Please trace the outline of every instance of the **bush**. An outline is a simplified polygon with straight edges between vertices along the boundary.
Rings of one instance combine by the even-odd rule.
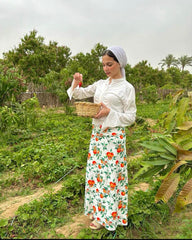
[[[20,95],[20,93],[26,89],[25,83],[25,79],[19,74],[17,69],[15,68],[9,68],[6,66],[2,64],[0,64],[0,106],[3,106],[8,103],[17,98],[18,95]]]

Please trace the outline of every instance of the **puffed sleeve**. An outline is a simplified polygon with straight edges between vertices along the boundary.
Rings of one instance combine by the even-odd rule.
[[[102,129],[104,129],[108,127],[115,127],[119,126],[123,127],[128,126],[134,123],[136,118],[136,110],[135,95],[135,91],[134,87],[130,84],[122,92],[121,100],[122,100],[123,107],[123,111],[121,112],[116,111],[111,108],[110,111],[110,112],[103,122]]]
[[[73,91],[72,89],[73,83],[73,81],[71,86],[67,91],[68,95],[71,101],[72,97],[75,99],[83,99],[91,97],[93,97],[96,90],[97,82],[85,88],[77,86]]]

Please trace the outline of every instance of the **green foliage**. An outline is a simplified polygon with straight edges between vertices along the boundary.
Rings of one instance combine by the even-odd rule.
[[[30,126],[34,127],[35,123],[36,123],[39,105],[38,99],[35,97],[29,99],[22,102],[21,104],[17,102],[11,104],[10,107],[6,106],[2,107],[0,107],[0,130],[1,132],[5,131],[9,131],[11,134],[15,129],[16,128],[24,128],[28,126]]]
[[[174,95],[172,100],[170,104],[170,111],[163,120],[166,125],[165,125],[168,129],[169,138],[164,135],[157,134],[155,139],[141,143],[141,147],[142,146],[149,150],[146,153],[146,160],[142,162],[143,168],[139,170],[135,176],[135,178],[153,178],[156,176],[164,176],[163,182],[157,192],[155,198],[157,202],[161,200],[167,203],[172,196],[176,191],[180,180],[180,176],[187,175],[186,183],[183,187],[178,196],[175,206],[175,211],[179,211],[192,202],[191,194],[192,184],[191,171],[192,151],[187,150],[191,148],[191,146],[186,144],[189,148],[183,149],[174,142],[172,138],[177,139],[177,130],[183,131],[185,137],[185,143],[191,143],[191,132],[192,124],[191,117],[190,113],[191,109],[189,106],[190,99],[182,96],[182,91],[180,91]],[[174,130],[173,136],[171,136],[171,132]]]
[[[155,119],[159,119],[159,118],[163,113],[168,111],[169,106],[170,102],[168,101],[159,101],[154,104],[155,103],[151,103],[153,102],[147,104],[145,103],[142,104],[138,102],[137,105],[137,116],[139,119],[139,117]]]
[[[71,175],[63,184],[63,188],[55,194],[53,193],[46,194],[42,197],[41,197],[39,201],[35,200],[29,203],[19,207],[16,218],[14,220],[11,225],[12,226],[10,229],[10,221],[9,223],[5,220],[1,220],[0,225],[1,223],[2,230],[0,234],[0,238],[10,238],[14,235],[18,238],[33,238],[39,237],[39,232],[43,229],[45,230],[52,229],[59,224],[67,221],[66,217],[66,213],[69,211],[69,207],[72,207],[79,202],[79,198],[84,194],[84,184],[85,180],[83,176],[78,175]]]
[[[0,106],[2,106],[11,102],[11,101],[16,99],[21,93],[23,91],[26,89],[25,83],[25,79],[19,74],[18,69],[14,68],[7,68],[9,67],[5,65],[1,63],[0,63]]]
[[[142,94],[143,98],[143,100],[147,102],[148,103],[156,103],[158,99],[157,87],[154,85],[147,85],[147,86],[143,88],[143,89],[140,93]]]
[[[25,77],[26,75],[27,82],[31,82],[38,83],[40,77],[44,77],[48,72],[53,71],[60,72],[61,69],[65,67],[69,59],[70,54],[70,49],[65,46],[58,46],[58,42],[49,42],[49,46],[44,43],[44,38],[40,36],[37,36],[37,31],[33,30],[28,35],[26,34],[17,48],[15,48],[7,53],[4,53],[4,58],[7,63],[11,63],[19,68],[23,73]]]
[[[183,124],[186,122],[191,120],[191,102],[190,98],[186,97],[183,90],[179,90],[181,91],[177,91],[172,97],[169,106],[169,112],[166,112],[161,115],[159,119],[159,123],[162,127],[166,129],[168,134],[174,132],[173,136],[177,135],[178,128]]]
[[[50,92],[54,94],[59,97],[60,102],[65,103],[68,101],[67,88],[69,88],[69,87],[71,83],[72,82],[70,77],[71,75],[68,69],[64,68],[59,72],[51,71],[47,74],[46,74],[44,78],[40,78],[41,85],[43,85],[47,92]]]
[[[154,217],[154,215],[157,219],[159,217],[163,222],[162,218],[163,214],[167,221],[167,219],[169,214],[169,210],[166,204],[155,204],[154,197],[156,191],[160,184],[159,180],[156,183],[152,184],[153,187],[151,191],[137,191],[132,194],[131,195],[129,201],[130,201],[129,205],[128,220],[129,225],[131,225],[137,228],[138,228],[144,224],[145,224],[146,220],[148,219],[148,220]]]
[[[192,238],[192,234],[191,230],[192,226],[192,220],[190,219],[185,219],[184,218],[183,223],[179,228],[179,229],[181,232],[180,234],[176,234],[175,239],[190,239]]]
[[[80,53],[73,57],[72,58],[69,63],[68,65],[68,69],[74,74],[76,72],[81,72],[83,75],[83,86],[86,86],[93,83],[95,81],[101,79],[105,79],[106,77],[103,70],[102,64],[100,60],[100,58],[103,52],[103,51],[107,48],[102,45],[98,43],[98,44],[95,45],[94,49],[91,50],[91,53],[85,53],[87,54]]]

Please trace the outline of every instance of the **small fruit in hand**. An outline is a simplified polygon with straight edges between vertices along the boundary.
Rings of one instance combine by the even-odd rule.
[[[79,82],[79,87],[83,86],[82,85],[82,81]]]

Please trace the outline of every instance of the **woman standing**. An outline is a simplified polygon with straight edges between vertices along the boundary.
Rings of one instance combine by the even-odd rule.
[[[121,47],[114,46],[107,49],[103,54],[102,59],[103,69],[108,78],[105,80],[100,80],[85,88],[79,87],[79,83],[82,83],[82,74],[78,73],[74,73],[74,79],[72,85],[67,91],[70,98],[82,99],[94,97],[94,103],[101,103],[101,108],[92,121],[93,124],[88,156],[86,172],[85,195],[85,215],[89,215],[91,220],[90,228],[97,229],[104,227],[110,231],[114,231],[118,225],[127,225],[128,199],[128,179],[126,155],[126,142],[125,127],[134,123],[136,116],[135,93],[134,88],[126,79],[124,66],[125,67],[127,63],[127,58],[125,52]]]

